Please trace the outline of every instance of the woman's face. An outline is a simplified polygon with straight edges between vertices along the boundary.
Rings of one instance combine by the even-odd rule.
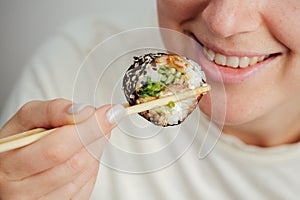
[[[159,22],[161,27],[173,29],[193,37],[203,48],[199,55],[203,69],[206,73],[208,81],[218,96],[218,85],[224,84],[226,93],[226,125],[237,125],[277,115],[284,118],[289,109],[293,108],[299,111],[300,89],[300,0],[253,0],[249,1],[225,0],[158,0],[158,6]],[[205,97],[200,106],[205,113],[210,116],[209,99]],[[217,73],[221,74],[222,82],[218,77]]]

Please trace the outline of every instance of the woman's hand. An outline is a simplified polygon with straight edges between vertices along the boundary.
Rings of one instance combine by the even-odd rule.
[[[1,130],[0,136],[3,137],[35,128],[39,127],[48,128],[61,127],[54,131],[49,135],[34,143],[25,147],[0,154],[0,199],[10,200],[35,199],[89,199],[91,193],[96,179],[99,166],[99,160],[104,146],[116,120],[120,118],[124,109],[120,106],[115,106],[113,110],[109,105],[100,108],[96,110],[90,106],[71,106],[72,102],[61,99],[57,99],[50,101],[36,101],[28,103],[21,108],[7,123]],[[95,144],[95,142],[100,144],[96,152],[88,151],[89,144]],[[118,112],[117,118],[113,111]]]

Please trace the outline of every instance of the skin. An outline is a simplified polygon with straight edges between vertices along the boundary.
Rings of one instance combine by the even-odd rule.
[[[300,100],[300,67],[300,42],[299,38],[300,28],[299,24],[300,10],[300,2],[296,0],[279,1],[269,0],[238,1],[232,0],[158,0],[158,13],[160,26],[166,28],[173,29],[190,36],[192,35],[205,46],[212,48],[216,51],[228,56],[232,55],[243,56],[264,55],[277,53],[281,54],[268,63],[252,77],[237,83],[227,82],[222,83],[212,79],[208,74],[207,80],[211,85],[216,99],[221,98],[220,84],[224,84],[226,95],[226,109],[225,124],[219,124],[223,129],[223,133],[234,135],[246,143],[264,147],[268,147],[297,142],[300,138],[300,108],[299,104]],[[211,116],[211,99],[207,94],[199,105],[206,115]],[[218,109],[224,108],[224,104],[216,102],[214,106]],[[210,65],[215,65],[205,57],[203,63]]]
[[[0,199],[10,200],[19,199],[58,199],[76,199],[80,200],[89,199],[95,183],[99,166],[99,161],[88,152],[82,142],[84,137],[85,144],[89,144],[98,140],[104,140],[105,144],[113,126],[106,121],[105,115],[110,106],[103,106],[96,110],[91,107],[86,107],[74,116],[67,113],[68,108],[71,106],[71,102],[63,99],[58,99],[50,101],[37,101],[29,102],[21,108],[1,130],[0,135],[4,137],[9,135],[39,127],[51,128],[56,127],[60,127],[49,135],[32,144],[22,148],[0,154]],[[100,131],[97,121],[101,121],[100,127]],[[74,124],[76,120],[76,127]]]

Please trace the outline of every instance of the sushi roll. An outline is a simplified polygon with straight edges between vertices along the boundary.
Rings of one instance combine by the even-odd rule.
[[[205,75],[198,64],[187,58],[175,54],[157,53],[151,53],[138,57],[134,57],[134,63],[129,67],[124,76],[122,85],[125,96],[130,106],[140,104],[188,90],[198,88],[206,84],[206,80]],[[138,113],[144,118],[158,126],[168,126],[177,125],[184,121],[187,117],[196,107],[202,95],[191,97],[183,100],[174,102],[172,101],[166,105]]]

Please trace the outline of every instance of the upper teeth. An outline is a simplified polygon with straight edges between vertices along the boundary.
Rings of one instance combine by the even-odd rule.
[[[209,60],[214,62],[219,65],[225,66],[233,68],[239,68],[237,67],[244,68],[254,65],[264,60],[269,57],[269,55],[263,56],[257,56],[251,57],[243,56],[245,57],[231,56],[226,56],[219,53],[216,53],[210,49],[209,49],[206,47],[204,47],[204,52],[206,56],[207,56]]]

